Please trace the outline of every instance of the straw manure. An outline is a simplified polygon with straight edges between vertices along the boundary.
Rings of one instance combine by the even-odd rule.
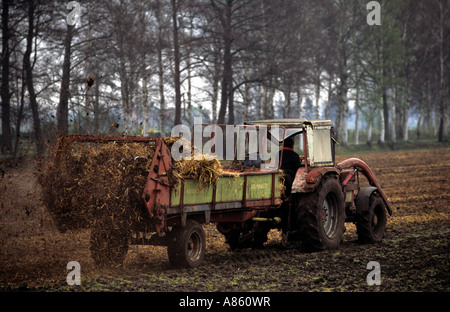
[[[176,181],[185,177],[185,176],[190,177],[198,181],[197,186],[197,190],[198,192],[216,183],[218,179],[222,176],[223,170],[220,161],[216,158],[209,155],[199,154],[190,159],[185,159],[174,163],[173,168],[172,174],[177,178]]]
[[[115,141],[101,144],[74,142],[63,147],[61,161],[57,164],[50,162],[44,165],[38,177],[43,190],[43,199],[54,220],[60,231],[73,230],[94,227],[98,224],[110,226],[117,228],[133,228],[140,224],[148,216],[141,197],[155,151],[155,145],[150,143],[119,142]],[[201,160],[191,159],[173,162],[170,181],[174,184],[187,176],[198,180],[198,191],[215,183],[223,173],[220,161],[211,156],[201,155]],[[164,141],[169,147],[180,138],[168,136]]]

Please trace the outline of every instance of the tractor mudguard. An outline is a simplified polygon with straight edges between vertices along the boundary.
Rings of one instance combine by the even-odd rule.
[[[373,187],[366,187],[360,190],[355,200],[356,208],[356,214],[360,216],[362,212],[368,211],[369,207],[369,201],[370,197],[373,192],[377,191],[377,188],[372,186]]]
[[[339,173],[334,167],[309,168],[309,169],[302,167],[297,170],[297,172],[292,185],[292,189],[291,193],[306,193],[313,192],[319,184],[323,176],[330,174],[340,175]]]
[[[336,165],[336,168],[341,171],[344,169],[353,168],[351,167],[357,168],[365,175],[371,186],[375,188],[379,193],[381,195],[386,206],[386,210],[388,211],[389,215],[392,215],[392,209],[388,201],[386,196],[377,180],[376,179],[372,171],[368,165],[363,161],[357,158],[351,158],[341,162]]]

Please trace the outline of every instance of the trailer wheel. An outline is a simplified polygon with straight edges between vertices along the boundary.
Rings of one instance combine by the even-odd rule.
[[[129,244],[128,240],[129,236],[127,230],[113,229],[107,227],[97,226],[91,230],[90,247],[91,256],[96,266],[101,267],[118,267],[122,266],[128,250]]]
[[[379,197],[374,194],[372,194],[368,200],[369,206],[367,210],[361,212],[358,216],[356,224],[357,228],[358,239],[360,243],[378,243],[382,241],[386,227],[387,220],[385,206],[383,199]]]
[[[336,179],[329,177],[324,177],[314,193],[301,196],[298,202],[297,213],[297,228],[300,235],[300,239],[306,248],[313,251],[338,248],[342,239],[344,231],[345,215],[345,206],[343,194],[340,186]]]
[[[168,254],[170,263],[175,266],[190,267],[198,267],[204,259],[206,247],[206,240],[204,231],[202,227],[198,222],[191,220],[187,220],[185,227],[174,227],[169,235],[171,235],[169,244],[168,245]]]

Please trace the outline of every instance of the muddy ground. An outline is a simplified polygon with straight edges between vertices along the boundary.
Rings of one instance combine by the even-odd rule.
[[[255,251],[248,249],[231,252],[214,225],[205,226],[207,237],[207,254],[203,266],[193,269],[176,269],[169,266],[166,248],[150,246],[131,246],[123,268],[119,270],[97,270],[89,255],[89,231],[70,232],[62,234],[57,231],[40,199],[40,190],[35,179],[33,162],[26,162],[20,168],[8,171],[0,181],[0,290],[39,291],[160,291],[164,292],[201,291],[245,292],[250,291],[288,292],[307,291],[379,291],[396,292],[415,291],[446,292],[450,290],[450,149],[429,150],[338,156],[339,161],[349,157],[359,157],[369,164],[383,187],[394,209],[394,214],[388,220],[386,236],[382,243],[374,245],[358,245],[354,224],[348,224],[344,239],[339,250],[312,253],[307,253],[294,247],[287,248],[280,245],[280,232],[272,231],[264,249]],[[81,266],[81,285],[69,286],[66,281],[67,274],[71,271],[66,268],[68,261],[78,261]],[[376,261],[380,264],[381,284],[369,286],[366,277],[371,271],[366,268],[369,261]]]

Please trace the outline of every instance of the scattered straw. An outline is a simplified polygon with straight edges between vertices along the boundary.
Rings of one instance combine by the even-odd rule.
[[[223,170],[219,160],[216,158],[209,155],[197,154],[196,157],[192,157],[191,159],[185,159],[174,163],[172,174],[181,179],[185,176],[191,177],[198,181],[197,188],[197,192],[216,183],[218,179],[222,176]]]

